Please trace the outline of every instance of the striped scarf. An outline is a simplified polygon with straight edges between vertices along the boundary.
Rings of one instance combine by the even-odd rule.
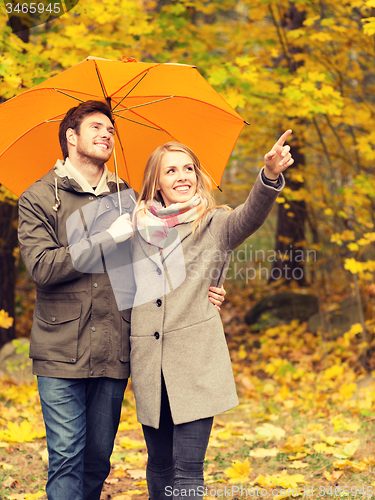
[[[169,207],[163,207],[161,203],[155,200],[147,202],[141,200],[136,216],[137,229],[144,240],[152,245],[163,248],[168,235],[169,229],[179,224],[191,222],[197,219],[203,213],[206,208],[206,204],[197,193],[188,202],[171,204]]]

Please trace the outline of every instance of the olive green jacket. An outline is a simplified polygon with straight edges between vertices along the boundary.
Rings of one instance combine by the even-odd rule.
[[[33,360],[33,372],[37,375],[61,378],[109,377],[118,379],[129,377],[129,352],[130,310],[119,312],[108,275],[105,271],[103,255],[108,256],[118,249],[108,232],[104,231],[84,239],[82,248],[73,266],[67,231],[67,219],[75,212],[81,214],[84,226],[83,207],[90,203],[95,203],[96,216],[99,220],[107,217],[117,204],[117,198],[84,192],[78,183],[67,176],[61,177],[56,174],[58,164],[22,194],[19,201],[19,237],[21,254],[29,273],[36,285],[37,296],[31,333],[30,356]],[[112,175],[107,178],[108,194],[115,192],[116,186]],[[122,248],[124,254],[130,254],[129,243],[125,241]],[[121,181],[121,188],[126,189],[126,185]]]

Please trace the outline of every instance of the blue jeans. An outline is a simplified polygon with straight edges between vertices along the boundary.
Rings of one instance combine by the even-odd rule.
[[[49,500],[99,500],[104,482],[110,471],[110,459],[120,418],[122,402],[128,379],[122,380],[106,378],[80,379],[62,379],[38,376],[38,385],[46,431],[49,460],[48,480],[46,487],[47,496]]]
[[[143,425],[143,430],[148,452],[148,460],[146,472],[148,489],[150,500],[185,500],[190,497],[198,500],[203,498],[204,485],[203,470],[205,455],[213,422],[213,417],[198,420],[182,424],[174,425],[172,418],[164,381],[162,378],[162,393],[160,423],[159,429]]]

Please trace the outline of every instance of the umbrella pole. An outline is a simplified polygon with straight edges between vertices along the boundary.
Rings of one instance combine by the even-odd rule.
[[[118,196],[119,210],[120,215],[122,215],[122,208],[120,192],[119,181],[117,163],[116,152],[115,147],[113,152],[114,156],[115,174],[116,178],[117,192]]]

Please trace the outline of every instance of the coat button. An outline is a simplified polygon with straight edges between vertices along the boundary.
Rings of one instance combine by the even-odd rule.
[[[57,318],[53,317],[51,318],[52,322],[55,322],[57,320],[55,319]]]
[[[93,327],[90,329],[94,332],[97,330],[95,329],[97,328]]]
[[[162,305],[162,301],[163,300],[159,299],[156,301],[156,305],[159,307]]]
[[[154,335],[155,339],[159,339],[160,335],[159,332],[155,332]]]
[[[95,197],[91,196],[90,195],[89,200],[94,200],[94,198]]]
[[[96,282],[92,285],[96,288],[98,287],[98,284]]]
[[[156,271],[157,274],[160,275],[162,274],[162,272],[160,268],[157,268]]]

